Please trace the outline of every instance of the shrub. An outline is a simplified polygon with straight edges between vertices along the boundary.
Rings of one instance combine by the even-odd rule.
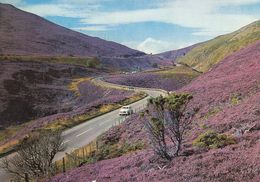
[[[186,107],[188,103],[193,97],[189,94],[174,94],[176,93],[168,95],[170,96],[164,97],[160,96],[156,98],[151,98],[148,102],[148,110],[143,115],[145,119],[144,123],[146,127],[150,142],[155,153],[160,157],[165,159],[170,160],[174,157],[178,156],[181,149],[183,138],[185,133],[190,127],[192,121],[192,117],[195,113],[195,111],[187,112]],[[169,139],[169,143],[165,142]]]
[[[97,57],[95,57],[92,59],[87,60],[86,65],[87,67],[92,68],[98,68],[96,67],[100,66],[101,62],[100,61]]]
[[[46,130],[39,133],[35,133],[32,135],[24,139],[20,144],[18,150],[15,155],[9,158],[5,158],[2,162],[1,167],[9,173],[14,176],[17,181],[25,180],[25,173],[27,173],[31,179],[35,179],[41,177],[48,177],[54,174],[55,167],[52,161],[57,153],[62,151],[66,148],[63,144],[63,139],[61,131],[56,131]]]
[[[220,148],[224,147],[228,145],[235,144],[235,139],[232,137],[225,134],[219,134],[214,131],[210,130],[203,133],[197,137],[198,138],[193,141],[193,145],[200,147],[211,148]]]
[[[128,153],[131,152],[143,149],[144,147],[144,143],[142,142],[131,142],[133,143],[126,142],[120,143],[116,143],[112,142],[114,143],[105,143],[99,147],[97,151],[94,152],[90,158],[92,159],[89,161],[97,161],[114,158],[119,157]]]
[[[233,105],[234,106],[240,104],[241,100],[242,102],[242,98],[241,94],[233,94],[231,97],[231,101],[230,99],[231,105]]]

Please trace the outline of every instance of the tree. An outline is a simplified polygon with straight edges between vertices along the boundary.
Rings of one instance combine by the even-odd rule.
[[[92,68],[98,68],[96,67],[100,66],[101,63],[100,60],[96,57],[93,58],[88,60],[87,63],[87,67]]]
[[[149,138],[153,148],[154,152],[162,158],[169,160],[172,160],[172,158],[178,156],[181,149],[183,138],[185,133],[189,128],[192,121],[192,116],[194,116],[195,112],[194,110],[190,112],[186,111],[187,105],[192,98],[191,94],[177,94],[173,93],[166,97],[160,96],[156,98],[150,98],[148,104],[148,108],[144,114],[144,118],[145,118],[144,122],[148,133]]]
[[[63,140],[61,135],[61,131],[52,131],[48,130],[34,135],[27,138],[22,141],[17,152],[14,156],[3,159],[1,167],[11,174],[17,179],[25,179],[25,174],[26,172],[31,179],[42,177],[47,177],[53,175],[55,171],[54,169],[55,167],[53,163],[54,156],[59,152],[64,150],[64,146],[62,143]]]

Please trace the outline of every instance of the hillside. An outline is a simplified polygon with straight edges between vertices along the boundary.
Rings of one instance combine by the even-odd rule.
[[[199,71],[203,72],[207,71],[227,56],[240,49],[260,39],[260,20],[257,21],[234,32],[229,34],[220,36],[206,42],[202,43],[198,45],[190,51],[183,57],[178,60],[178,62],[188,65]]]
[[[162,59],[170,60],[175,61],[175,60],[184,56],[195,47],[199,45],[197,44],[194,45],[180,49],[176,50],[169,51],[158,54],[155,55],[159,57]]]
[[[188,107],[198,108],[199,110],[193,122],[193,126],[187,137],[182,150],[183,154],[166,164],[158,161],[149,147],[142,150],[129,153],[120,157],[110,159],[97,162],[92,164],[84,165],[73,170],[58,175],[48,181],[56,182],[61,181],[90,181],[94,180],[103,181],[169,181],[173,182],[182,181],[224,181],[255,182],[259,181],[260,174],[259,151],[260,110],[259,106],[260,96],[260,71],[260,41],[259,41],[229,56],[219,63],[210,71],[202,75],[178,92],[191,92],[194,98]],[[145,136],[142,122],[138,116],[134,116],[126,121],[123,125],[114,128],[105,134],[102,140],[112,139],[116,139],[116,145],[120,145],[120,142],[131,141],[134,146],[134,142],[141,141],[145,142]],[[197,136],[210,130],[214,130],[219,133],[224,133],[235,138],[236,143],[225,147],[207,149],[197,148],[191,144]]]
[[[173,68],[165,70],[149,71],[139,73],[131,74],[126,74],[116,75],[110,76],[105,78],[107,82],[115,83],[116,84],[132,86],[136,87],[151,88],[156,88],[163,89],[169,91],[171,91],[179,89],[185,85],[189,83],[198,76],[200,75],[199,73],[185,66],[176,66]]]
[[[11,55],[25,55],[70,56],[86,57],[101,56],[130,56],[143,55],[145,54],[114,42],[106,41],[96,37],[91,37],[68,29],[50,22],[36,15],[22,11],[14,7],[15,6],[0,3],[0,54]]]

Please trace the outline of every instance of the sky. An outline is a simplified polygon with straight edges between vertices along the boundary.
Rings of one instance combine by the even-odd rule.
[[[85,34],[120,43],[129,47],[148,53],[158,53],[181,48],[216,37],[220,35],[232,32],[252,22],[260,19],[260,0],[0,0],[0,2],[11,4],[21,9],[41,16],[55,23]]]

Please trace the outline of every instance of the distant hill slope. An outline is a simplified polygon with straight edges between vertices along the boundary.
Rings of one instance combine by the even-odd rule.
[[[169,51],[161,53],[154,55],[160,57],[161,59],[165,59],[175,61],[176,59],[184,56],[195,47],[199,44],[196,44],[194,45],[180,49],[176,50]]]
[[[211,67],[219,62],[227,56],[236,51],[260,39],[260,20],[257,21],[234,32],[226,35],[223,35],[211,40],[200,44],[187,53],[186,56],[179,58],[178,62],[186,64],[190,66],[199,71],[203,72],[208,71]]]
[[[57,175],[49,180],[50,182],[71,181],[89,181],[96,179],[103,181],[136,181],[148,181],[152,182],[163,181],[179,182],[202,181],[216,181],[259,182],[260,176],[259,170],[260,166],[259,160],[260,110],[260,41],[248,46],[227,57],[210,71],[200,76],[190,84],[178,91],[192,94],[193,98],[190,103],[190,108],[194,108],[199,109],[190,131],[187,134],[182,148],[183,154],[175,158],[164,168],[158,169],[153,166],[162,164],[160,160],[153,155],[152,150],[148,147],[141,151],[129,152],[125,155],[119,157],[88,164],[82,166]],[[107,141],[112,136],[116,136],[119,145],[125,141],[128,141],[130,145],[141,141],[145,142],[147,135],[143,129],[143,120],[138,116],[133,116],[125,121],[121,126],[113,128],[103,135],[103,141]],[[192,143],[198,135],[213,130],[219,133],[224,133],[228,136],[236,139],[236,144],[219,148],[213,147],[210,149],[193,147]]]
[[[130,56],[143,55],[145,54],[114,42],[106,41],[99,38],[88,36],[68,29],[50,22],[36,15],[22,11],[11,5],[3,4],[0,3],[0,54],[19,55],[34,55],[63,56],[91,56],[89,57],[98,56]]]

